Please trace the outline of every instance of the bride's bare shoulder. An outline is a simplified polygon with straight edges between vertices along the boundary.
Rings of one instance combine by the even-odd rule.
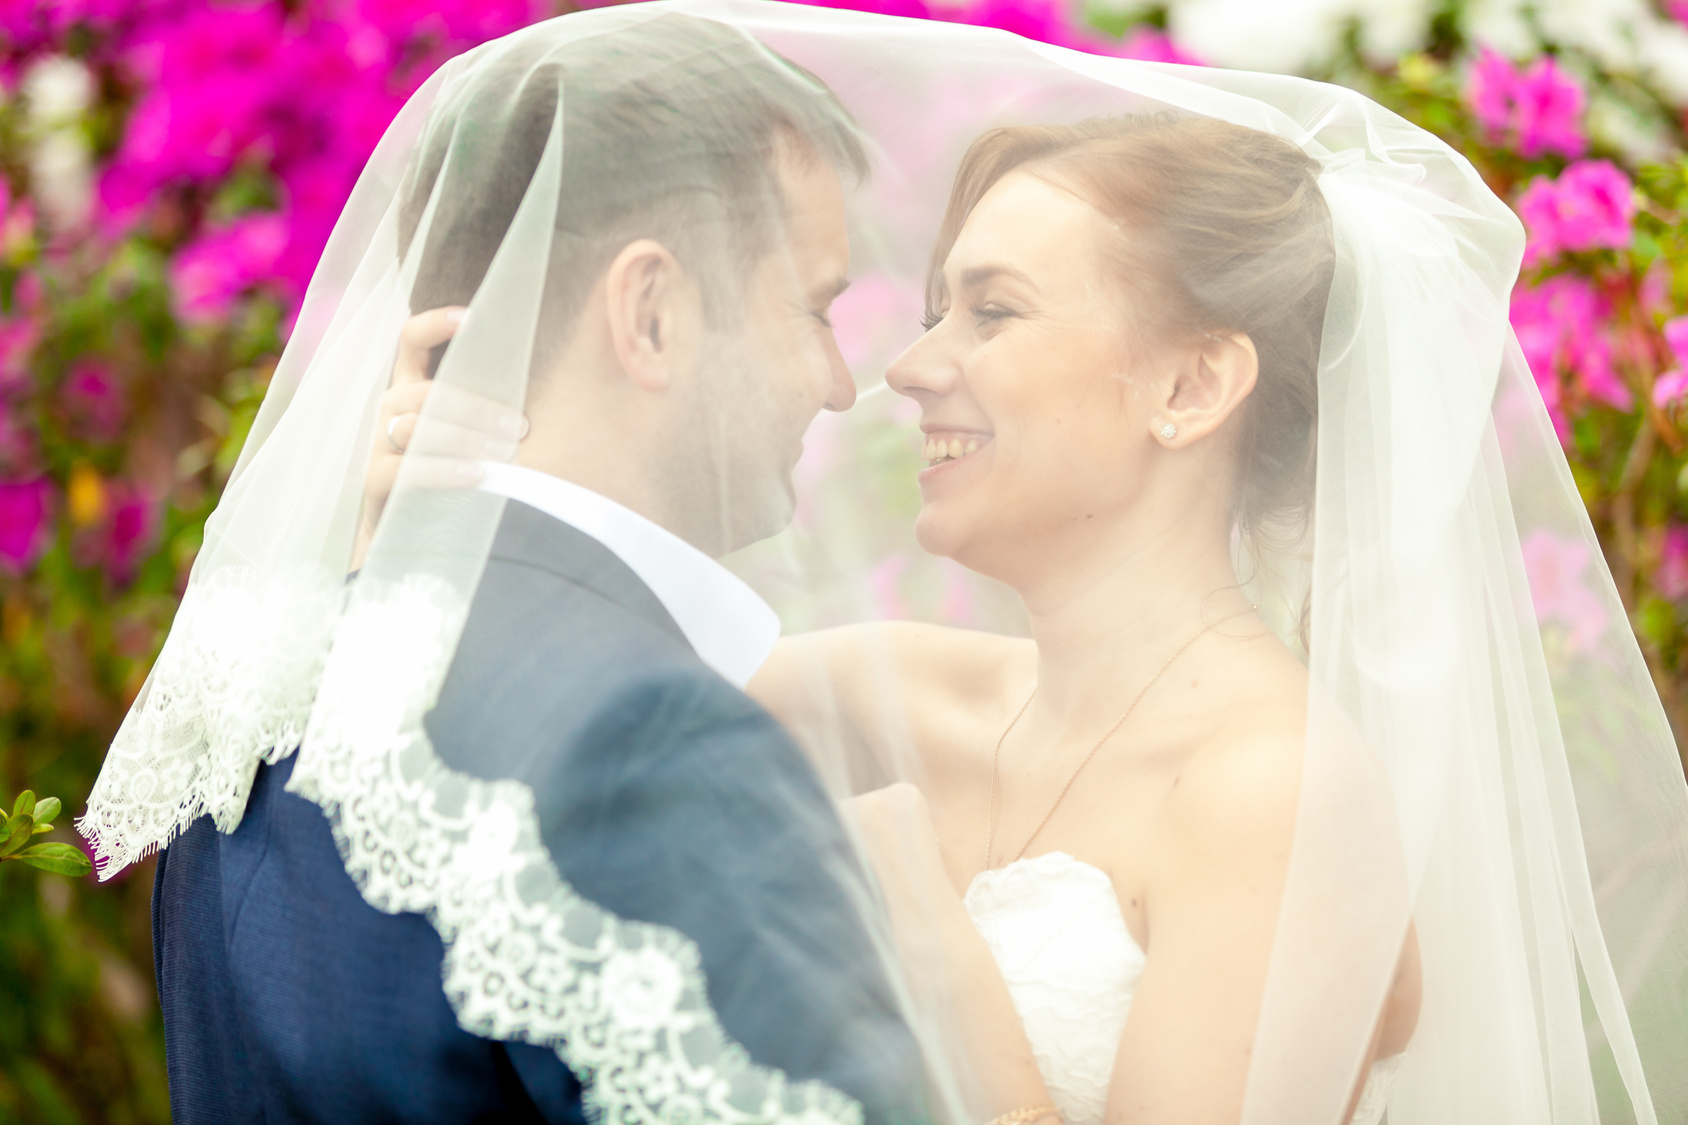
[[[1307,724],[1307,675],[1304,667],[1285,649],[1248,662],[1212,714],[1214,720],[1182,762],[1163,808],[1163,825],[1171,842],[1196,860],[1203,856],[1220,863],[1232,863],[1238,854],[1247,853],[1268,866],[1286,862],[1300,793]]]

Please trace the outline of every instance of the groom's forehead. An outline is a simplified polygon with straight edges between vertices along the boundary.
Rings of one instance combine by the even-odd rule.
[[[781,238],[776,241],[775,252],[788,255],[805,298],[821,307],[839,294],[847,283],[849,260],[848,219],[843,179],[835,165],[802,142],[788,138],[775,146],[773,156],[776,186],[780,194]]]

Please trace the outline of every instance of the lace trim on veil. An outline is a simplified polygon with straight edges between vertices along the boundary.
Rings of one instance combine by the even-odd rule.
[[[344,576],[317,569],[267,577],[248,566],[224,566],[193,586],[183,601],[154,669],[115,737],[77,828],[90,842],[104,878],[167,845],[201,815],[210,814],[219,830],[232,833],[241,822],[258,763],[279,761],[300,744],[344,601]]]
[[[447,583],[414,575],[379,593],[362,589],[340,632],[289,788],[319,804],[329,816],[346,868],[367,902],[386,913],[419,912],[430,918],[446,948],[442,969],[445,992],[463,1028],[480,1036],[548,1045],[582,1081],[592,1118],[618,1125],[763,1125],[860,1125],[863,1110],[855,1100],[817,1081],[791,1082],[780,1071],[758,1065],[726,1034],[710,1006],[697,945],[669,927],[622,919],[582,897],[561,877],[543,844],[530,789],[516,780],[484,781],[450,769],[438,759],[421,723],[458,639],[466,610]]]

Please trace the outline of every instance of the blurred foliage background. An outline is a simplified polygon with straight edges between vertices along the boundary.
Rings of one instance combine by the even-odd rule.
[[[80,812],[109,742],[160,647],[211,511],[267,384],[311,270],[363,161],[406,96],[448,56],[566,9],[562,0],[0,0],[0,794],[32,789]],[[1688,0],[1180,0],[1152,7],[1097,0],[1082,12],[1054,0],[849,0],[843,7],[991,25],[1086,51],[1306,74],[1356,87],[1461,149],[1525,220],[1531,245],[1512,315],[1675,729],[1688,733],[1688,80]],[[101,884],[8,864],[0,872],[0,1122],[163,1122],[170,1116],[150,950],[150,861]],[[1543,542],[1525,545],[1540,614],[1577,619],[1577,561]]]

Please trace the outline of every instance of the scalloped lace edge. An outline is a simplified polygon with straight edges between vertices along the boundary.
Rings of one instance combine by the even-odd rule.
[[[542,841],[531,790],[514,780],[486,781],[449,769],[437,756],[421,724],[459,638],[467,606],[442,582],[413,576],[379,592],[361,588],[336,641],[289,788],[320,805],[330,821],[347,870],[367,903],[387,913],[412,912],[426,915],[445,943],[442,982],[461,1026],[479,1036],[548,1046],[581,1079],[592,1118],[622,1125],[764,1125],[861,1125],[861,1104],[819,1081],[790,1082],[780,1071],[757,1064],[724,1031],[710,1006],[698,946],[678,930],[620,918],[579,895],[559,874]]]
[[[224,566],[189,588],[152,672],[113,741],[77,827],[91,845],[103,880],[168,844],[201,815],[210,814],[219,830],[232,833],[240,823],[259,762],[276,762],[299,746],[345,598],[344,577],[319,568],[267,576],[248,566]]]

